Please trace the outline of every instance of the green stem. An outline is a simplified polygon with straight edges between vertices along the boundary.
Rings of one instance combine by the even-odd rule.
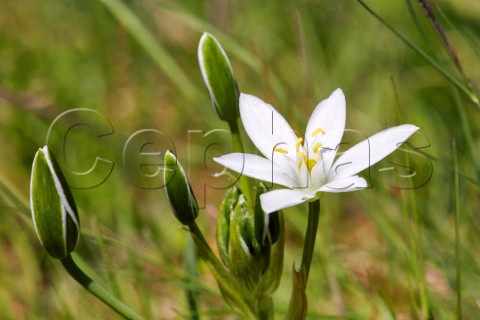
[[[190,320],[199,320],[199,314],[197,302],[198,291],[196,283],[192,280],[198,278],[197,267],[197,254],[194,242],[192,238],[188,237],[184,255],[185,259],[185,270],[188,275],[186,282],[186,292],[188,305],[190,312]]]
[[[234,123],[230,124],[230,129],[232,137],[232,144],[234,152],[238,152],[243,153],[244,151],[243,145],[241,139],[238,127],[238,124]]]
[[[132,309],[116,298],[108,291],[97,283],[82,271],[75,262],[70,254],[67,257],[61,260],[62,263],[67,272],[79,283],[92,294],[102,301],[120,315],[127,319],[139,320],[144,319]]]
[[[316,200],[309,203],[308,223],[305,238],[305,242],[303,251],[302,262],[302,266],[305,267],[306,272],[305,274],[307,283],[314,250],[316,236],[318,227],[320,212],[320,200]]]
[[[214,254],[209,245],[195,221],[194,222],[188,225],[189,230],[192,234],[196,236],[196,238],[202,245],[207,251],[209,255],[212,254],[215,258],[216,262],[220,263]]]
[[[293,269],[293,282],[292,293],[286,318],[289,320],[306,319],[306,316],[308,308],[308,300],[306,294],[306,288],[313,255],[314,251],[316,236],[318,228],[320,212],[320,200],[317,199],[309,203],[308,219],[301,266],[299,270]]]
[[[456,271],[456,293],[457,315],[457,319],[462,319],[462,280],[462,276],[461,269],[462,271],[461,248],[461,243],[459,225],[461,217],[460,216],[459,188],[458,167],[458,161],[457,156],[456,143],[453,138],[452,145],[453,152],[454,174],[454,187],[455,209],[455,249]]]
[[[258,315],[258,319],[261,320],[273,320],[274,318],[273,305],[273,301],[271,297],[272,296],[263,296],[263,297],[259,299],[257,305]]]
[[[195,222],[188,224],[189,230],[197,246],[198,253],[207,264],[211,271],[214,275],[223,294],[227,298],[226,300],[234,303],[247,319],[254,319],[256,318],[252,301],[249,300],[248,296],[238,290],[240,287],[235,278],[228,273],[213,252],[198,226]]]
[[[239,125],[235,122],[236,123],[230,123],[230,130],[232,138],[232,143],[234,152],[243,153],[244,153],[244,150],[238,126]],[[238,180],[239,186],[240,189],[250,203],[252,203],[251,200],[252,200],[250,192],[251,191],[249,181],[247,177],[243,175],[241,175]]]

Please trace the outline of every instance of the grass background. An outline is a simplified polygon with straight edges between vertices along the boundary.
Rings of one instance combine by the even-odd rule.
[[[205,182],[213,181],[201,164],[206,141],[188,131],[226,128],[212,109],[199,71],[196,50],[202,31],[210,31],[224,47],[231,60],[240,90],[258,96],[277,107],[300,133],[315,105],[340,86],[347,97],[347,127],[362,133],[347,133],[344,142],[353,143],[386,127],[404,123],[414,123],[422,129],[406,146],[362,175],[368,177],[372,188],[357,193],[326,195],[322,200],[320,228],[308,289],[310,319],[476,319],[479,313],[480,257],[480,222],[479,109],[477,96],[480,80],[480,4],[472,0],[437,0],[428,12],[420,5],[426,1],[368,1],[368,5],[397,32],[416,45],[414,49],[392,32],[356,1],[233,1],[209,0],[163,1],[159,0],[13,1],[2,0],[0,14],[0,143],[2,147],[0,173],[0,318],[5,319],[110,319],[116,316],[66,275],[58,262],[48,257],[38,243],[29,217],[28,198],[30,167],[36,150],[45,144],[49,127],[60,114],[73,108],[96,109],[103,118],[86,113],[68,114],[55,124],[49,143],[57,155],[62,149],[61,135],[73,124],[90,123],[72,129],[62,167],[81,172],[88,170],[98,154],[115,164],[107,180],[94,188],[72,190],[80,211],[83,234],[77,255],[105,285],[149,319],[181,319],[190,318],[184,290],[192,282],[200,289],[199,308],[202,318],[237,318],[223,301],[206,266],[199,262],[199,277],[193,280],[183,271],[187,235],[171,214],[164,190],[141,188],[134,162],[123,161],[124,146],[131,135],[143,129],[154,129],[165,133],[174,143],[180,162],[188,163],[193,185],[199,199]],[[306,220],[306,205],[285,210],[287,239],[284,277],[274,297],[278,319],[284,316],[290,293],[292,263],[300,260]],[[198,221],[210,243],[214,245],[216,212],[223,191],[208,190]],[[93,185],[104,178],[105,169],[86,178],[67,174],[70,184]],[[152,132],[154,144],[147,146],[151,152],[169,147],[169,141]],[[228,152],[229,139],[219,136]],[[247,138],[247,150],[255,151]],[[112,130],[113,134],[97,137]],[[425,56],[437,63],[433,66]],[[393,166],[395,170],[379,170]]]

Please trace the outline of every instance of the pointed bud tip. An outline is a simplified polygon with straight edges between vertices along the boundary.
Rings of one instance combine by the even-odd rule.
[[[164,178],[167,196],[169,200],[172,210],[176,218],[184,225],[189,225],[194,222],[198,215],[198,205],[185,172],[174,153],[168,150],[165,154],[165,159]]]

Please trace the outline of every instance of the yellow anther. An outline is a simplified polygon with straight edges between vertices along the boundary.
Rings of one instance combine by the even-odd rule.
[[[316,165],[317,161],[313,159],[308,159],[308,161],[306,163],[308,169],[310,172],[315,165]]]
[[[274,151],[277,152],[285,154],[288,154],[288,151],[287,150],[280,147],[276,147],[275,146]]]
[[[313,151],[316,155],[317,154],[319,149],[322,147],[322,143],[319,142],[314,146]]]
[[[310,135],[313,137],[319,134],[320,133],[323,135],[325,135],[325,131],[323,129],[319,128],[318,128]]]
[[[299,137],[301,138],[298,138],[296,144],[295,143],[296,148],[296,152],[300,151],[299,150],[299,148],[303,141],[303,138]]]
[[[305,160],[306,160],[306,154],[303,152],[299,152],[298,154],[297,152],[297,157],[301,158]]]

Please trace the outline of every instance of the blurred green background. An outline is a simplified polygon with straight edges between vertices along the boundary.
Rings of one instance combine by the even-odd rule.
[[[86,112],[64,116],[53,127],[49,144],[58,155],[63,149],[61,137],[74,124],[60,164],[67,171],[85,172],[99,155],[115,165],[105,181],[105,170],[86,177],[67,173],[70,184],[98,187],[73,189],[79,210],[84,234],[76,256],[99,275],[101,282],[149,319],[189,319],[184,289],[189,281],[198,287],[201,318],[232,319],[237,318],[223,301],[206,266],[199,261],[199,278],[191,280],[183,269],[187,234],[171,214],[164,190],[139,182],[125,145],[131,135],[145,128],[159,130],[170,138],[182,163],[188,163],[190,177],[198,198],[203,198],[204,182],[212,179],[202,162],[205,140],[189,134],[189,130],[227,129],[212,108],[200,74],[196,53],[200,36],[205,30],[216,36],[230,57],[240,91],[256,95],[275,106],[301,133],[315,105],[340,86],[347,97],[347,127],[362,134],[347,133],[344,140],[348,145],[387,127],[409,122],[422,128],[405,147],[363,174],[373,187],[357,193],[327,195],[322,200],[320,229],[307,292],[310,304],[308,319],[478,319],[480,299],[480,164],[480,110],[476,96],[480,82],[480,2],[472,0],[438,0],[427,10],[414,0],[368,1],[368,5],[383,19],[437,63],[438,69],[381,23],[357,1],[276,1],[204,0],[168,1],[154,0],[16,1],[0,0],[0,139],[1,151],[0,182],[0,319],[108,319],[116,316],[65,274],[58,262],[48,257],[38,242],[29,217],[28,202],[30,168],[35,152],[46,143],[49,127],[60,114],[77,107],[95,110],[104,118]],[[300,261],[306,218],[306,205],[285,210],[287,239],[284,277],[274,299],[278,319],[285,315],[290,294],[292,263]],[[224,191],[209,189],[198,221],[209,242],[214,245],[216,212]],[[151,152],[171,146],[167,139],[153,133],[152,144],[145,147]],[[221,137],[226,152],[230,151],[228,137]],[[248,151],[256,152],[247,137]]]

